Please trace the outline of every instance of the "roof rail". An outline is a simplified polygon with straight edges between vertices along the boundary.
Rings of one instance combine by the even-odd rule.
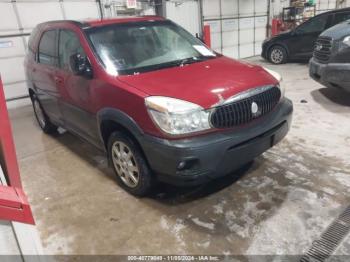
[[[75,25],[81,28],[83,28],[89,26],[87,23],[82,22],[74,20],[52,20],[54,21],[49,21],[38,24],[38,26],[42,26],[50,24],[60,23],[64,22],[66,23],[70,23]]]

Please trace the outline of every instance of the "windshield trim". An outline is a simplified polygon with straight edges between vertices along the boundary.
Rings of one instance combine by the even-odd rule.
[[[169,20],[153,20],[151,21],[137,21],[129,22],[114,24],[109,24],[101,26],[95,27],[90,27],[83,30],[86,39],[89,45],[92,50],[95,57],[103,68],[104,68],[106,71],[107,67],[99,55],[96,49],[89,36],[92,33],[109,27],[124,26],[129,26],[130,24],[139,26],[158,25],[166,25],[179,26],[173,22]],[[212,50],[216,56],[200,56],[196,58],[201,58],[197,61],[193,61],[189,63],[182,63],[182,61],[193,58],[191,57],[185,59],[177,60],[159,64],[145,66],[143,67],[120,70],[122,69],[115,70],[120,75],[132,75],[154,71],[175,67],[177,67],[189,64],[198,63],[217,58],[222,56],[222,55]],[[197,38],[198,44],[206,46],[205,44],[198,39]]]

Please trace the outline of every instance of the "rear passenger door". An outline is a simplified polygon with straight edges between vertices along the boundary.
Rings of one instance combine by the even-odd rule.
[[[313,57],[312,55],[315,43],[319,35],[329,26],[330,22],[330,16],[326,14],[317,16],[305,22],[295,29],[291,38],[288,42],[288,48],[293,56],[293,58],[304,59]]]
[[[93,108],[94,103],[93,102],[91,92],[91,86],[93,79],[80,75],[75,75],[72,70],[70,64],[71,55],[79,54],[83,57],[87,57],[86,53],[76,32],[70,29],[61,29],[59,32],[59,68],[57,74],[59,81],[58,85],[62,95],[61,108],[64,119],[64,123],[65,127],[83,137],[93,143],[95,143],[98,137],[97,128],[97,122]]]
[[[38,51],[37,60],[34,66],[31,68],[32,72],[31,72],[33,81],[36,91],[36,93],[45,111],[51,120],[57,123],[60,123],[62,117],[59,106],[60,94],[59,90],[57,88],[57,82],[58,80],[56,75],[58,62],[57,43],[57,35],[58,31],[55,29],[51,30],[45,31],[41,36],[38,47]]]

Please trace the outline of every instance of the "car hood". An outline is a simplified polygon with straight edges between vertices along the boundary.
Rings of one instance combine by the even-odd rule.
[[[217,58],[198,63],[175,67],[134,75],[117,76],[120,80],[134,87],[151,96],[162,96],[180,99],[197,104],[205,108],[209,108],[225,99],[227,99],[239,93],[249,89],[266,85],[277,84],[277,80],[264,70],[262,67],[238,61],[222,56]]]
[[[350,26],[350,20],[349,20],[342,23],[336,25],[323,32],[320,36],[326,37],[330,37],[334,40],[340,40],[344,38],[346,36],[350,35],[350,29],[349,24]]]
[[[286,31],[285,31],[271,37],[267,39],[267,41],[280,40],[287,38],[290,36],[292,31],[290,30]]]

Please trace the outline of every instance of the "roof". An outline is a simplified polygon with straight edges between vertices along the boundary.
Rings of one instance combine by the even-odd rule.
[[[336,9],[332,10],[322,13],[319,14],[331,13],[335,13],[347,11],[350,11],[350,7],[348,7],[346,8]]]
[[[86,25],[86,24],[92,27],[108,25],[113,24],[123,23],[134,22],[153,21],[160,21],[165,20],[165,18],[158,16],[141,16],[137,17],[124,17],[107,19],[91,20],[84,21],[83,23]]]
[[[81,28],[85,28],[102,26],[107,25],[124,23],[133,22],[155,21],[162,21],[166,20],[165,18],[158,16],[141,16],[137,17],[124,17],[105,19],[85,20],[85,21],[63,20],[50,21],[42,23],[37,26],[43,26],[53,24],[71,23]]]

